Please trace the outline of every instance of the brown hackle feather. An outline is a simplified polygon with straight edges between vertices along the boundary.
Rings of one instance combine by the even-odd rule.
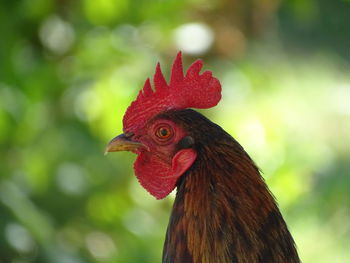
[[[198,152],[198,157],[194,164],[180,179],[177,184],[177,193],[166,236],[163,253],[163,263],[283,263],[296,263],[300,262],[293,239],[272,195],[268,189],[257,167],[241,146],[228,134],[221,128],[193,110],[182,110],[178,111],[170,111],[160,114],[157,118],[169,119],[182,126],[193,139],[194,143],[188,146],[193,148]],[[186,147],[186,145],[179,145],[179,147]]]

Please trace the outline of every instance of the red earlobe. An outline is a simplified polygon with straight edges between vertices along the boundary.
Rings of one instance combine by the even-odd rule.
[[[172,176],[175,177],[179,177],[189,169],[197,158],[197,153],[192,149],[184,149],[179,151],[178,151],[175,155],[172,160]]]

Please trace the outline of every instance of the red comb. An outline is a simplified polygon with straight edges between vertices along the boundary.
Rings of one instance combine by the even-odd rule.
[[[154,91],[152,90],[149,78],[146,81],[143,88],[139,93],[135,101],[131,103],[126,112],[123,119],[124,130],[128,132],[133,132],[143,127],[148,120],[163,111],[173,109],[199,108],[200,109],[210,108],[218,104],[221,98],[221,86],[219,81],[213,77],[211,71],[206,71],[202,74],[199,73],[204,63],[200,60],[195,61],[189,68],[185,76],[183,74],[181,51],[179,52],[173,64],[171,75],[170,84],[168,85],[161,71],[160,65],[158,62],[154,76]]]

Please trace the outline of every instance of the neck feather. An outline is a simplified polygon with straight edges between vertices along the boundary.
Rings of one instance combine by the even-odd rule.
[[[194,164],[178,182],[178,190],[168,228],[163,254],[163,262],[191,262],[195,263],[226,262],[300,262],[298,258],[293,240],[273,198],[260,174],[258,169],[250,158],[238,143],[231,138],[227,141],[208,146],[198,146],[198,158]]]

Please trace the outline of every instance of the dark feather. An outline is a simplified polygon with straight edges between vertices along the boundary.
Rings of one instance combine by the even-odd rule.
[[[220,127],[192,109],[180,111],[169,111],[156,117],[169,119],[182,126],[191,138],[179,144],[179,148],[194,148],[198,154],[197,159],[193,165],[180,179],[177,184],[177,194],[167,232],[163,253],[163,263],[226,263],[231,262],[244,263],[267,262],[280,263],[300,263],[293,239],[272,195],[269,191],[255,164],[241,146],[228,134]]]

